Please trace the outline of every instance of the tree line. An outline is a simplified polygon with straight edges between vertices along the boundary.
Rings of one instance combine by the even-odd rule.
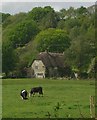
[[[94,6],[88,7],[88,8],[81,6],[82,7],[76,9],[72,7],[68,8],[67,10],[63,8],[59,11],[55,11],[51,6],[46,6],[44,7],[36,7],[27,13],[20,13],[13,15],[2,13],[2,23],[1,21],[2,27],[2,71],[7,75],[5,76],[10,76],[10,74],[15,74],[19,77],[23,77],[26,73],[25,68],[31,66],[29,65],[33,62],[31,61],[36,58],[37,54],[46,50],[50,52],[56,52],[60,53],[64,52],[65,63],[69,65],[73,71],[75,71],[81,73],[87,73],[88,69],[90,69],[89,66],[92,66],[90,71],[90,76],[94,78],[95,65],[91,65],[94,58],[97,58],[97,49],[95,46],[97,42],[95,39],[95,19],[96,19]]]

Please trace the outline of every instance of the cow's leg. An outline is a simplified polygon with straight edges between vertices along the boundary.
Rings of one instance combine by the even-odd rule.
[[[42,96],[43,98],[43,94],[42,92]]]
[[[22,101],[23,99],[23,97],[21,96]]]
[[[43,98],[43,93],[41,93],[42,95]]]
[[[41,93],[42,98],[43,96],[43,92],[39,92],[39,96]]]
[[[24,96],[22,94],[21,96],[22,100],[24,100]]]
[[[32,95],[33,93],[33,98],[35,94],[33,91]]]
[[[40,96],[40,92],[38,96],[39,98]]]
[[[29,93],[29,97],[31,97],[31,93]]]

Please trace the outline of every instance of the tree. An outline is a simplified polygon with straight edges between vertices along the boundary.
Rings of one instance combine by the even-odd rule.
[[[66,16],[67,14],[68,18],[75,18],[76,17],[76,13],[74,8],[72,7],[71,7],[66,11]]]
[[[90,34],[92,35],[89,34],[89,38],[87,38],[86,32],[84,36],[80,34],[80,35],[75,38],[76,39],[72,41],[71,44],[70,48],[66,50],[65,55],[65,56],[67,63],[73,65],[71,66],[79,70],[79,73],[83,72],[87,72],[87,70],[92,58],[93,58],[95,54],[94,39],[93,34],[95,33]]]
[[[5,14],[6,13],[1,13],[2,15],[2,22],[3,22],[11,15],[9,13]]]
[[[37,41],[38,45],[37,44],[37,48],[41,53],[41,51],[45,51],[46,50],[50,52],[64,52],[70,45],[70,41],[71,41],[66,33],[67,32],[62,31],[64,30],[58,29],[48,29],[46,30],[41,32],[37,35],[35,40]]]
[[[61,9],[57,14],[59,15],[60,19],[63,19],[61,20],[65,19],[66,13],[66,9]]]
[[[33,21],[24,21],[16,25],[14,29],[13,28],[9,35],[9,41],[11,42],[12,46],[16,48],[16,44],[24,44],[28,43],[31,39],[31,38],[35,38],[34,37],[38,32],[39,30],[35,22]]]
[[[76,10],[78,15],[84,15],[88,12],[86,8],[86,7],[81,6],[81,7]]]
[[[6,74],[6,78],[7,77],[9,72],[13,70],[14,70],[16,64],[18,59],[18,57],[14,50],[10,45],[11,44],[3,44],[2,49],[2,72]]]
[[[57,24],[57,23],[59,20],[58,16],[57,15],[54,11],[50,11],[51,12],[47,13],[47,15],[45,15],[45,16],[42,20],[41,18],[40,25],[39,23],[40,28],[44,29],[51,28],[56,28]]]
[[[40,22],[41,19],[45,17],[48,13],[54,11],[53,8],[49,7],[51,6],[47,6],[43,8],[41,7],[36,7],[32,9],[29,13],[29,18],[32,18],[34,21],[39,22]]]
[[[23,21],[27,18],[27,14],[25,13],[19,13],[17,14],[8,16],[7,19],[4,20],[2,27],[5,28],[9,26],[12,28],[18,24],[19,22]]]
[[[38,23],[40,29],[45,30],[43,29],[51,28],[55,28],[57,24],[58,18],[59,20],[58,16],[54,10],[54,9],[49,6],[47,6],[43,8],[41,7],[36,7],[32,9],[29,13],[29,19],[32,19]]]

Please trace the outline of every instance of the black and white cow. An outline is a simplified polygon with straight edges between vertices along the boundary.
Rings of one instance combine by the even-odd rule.
[[[22,89],[20,95],[23,100],[29,99],[27,97],[28,92],[26,91],[28,90],[23,89],[23,91]]]
[[[40,96],[40,93],[43,97],[43,92],[42,87],[36,87],[32,88],[29,94],[29,98],[32,94],[34,97],[35,93],[39,93]]]

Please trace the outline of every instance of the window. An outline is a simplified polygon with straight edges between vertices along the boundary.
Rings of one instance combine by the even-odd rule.
[[[43,76],[43,73],[36,73],[40,76]]]
[[[38,66],[35,66],[35,69],[38,69]]]

